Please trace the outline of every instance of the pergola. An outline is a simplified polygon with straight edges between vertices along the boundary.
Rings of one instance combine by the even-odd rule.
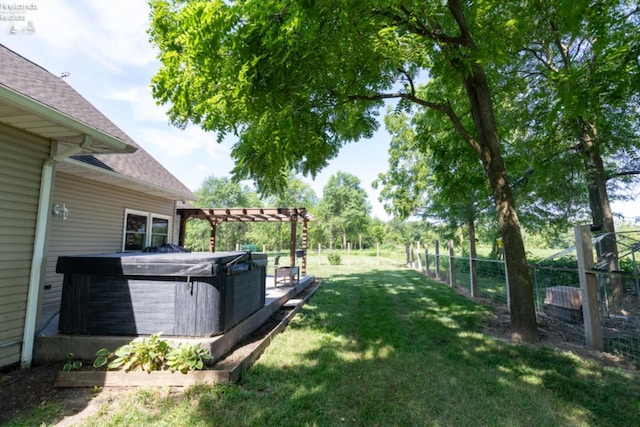
[[[216,230],[219,223],[226,222],[290,222],[291,228],[289,249],[290,255],[290,266],[295,265],[297,223],[302,222],[302,248],[304,251],[304,255],[302,259],[301,270],[304,275],[306,272],[307,226],[308,222],[313,220],[313,216],[304,208],[178,208],[177,212],[180,216],[179,245],[184,246],[186,223],[188,219],[194,218],[207,220],[211,224],[211,229],[209,249],[210,252],[215,252],[216,242]]]

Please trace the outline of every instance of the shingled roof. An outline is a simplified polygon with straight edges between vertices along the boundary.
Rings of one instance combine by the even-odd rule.
[[[98,131],[98,136],[103,135],[123,142],[127,146],[118,153],[112,153],[119,150],[101,150],[107,154],[87,154],[74,156],[67,165],[61,165],[61,170],[70,171],[82,164],[89,165],[93,172],[100,169],[113,176],[117,174],[130,179],[132,187],[145,190],[151,188],[155,194],[163,193],[177,199],[192,200],[196,198],[191,191],[140,146],[66,82],[43,68],[0,44],[0,86],[29,99],[36,105],[40,104],[58,113],[63,117],[67,117]],[[54,133],[50,122],[46,122],[50,133],[46,134],[44,123],[36,128],[31,115],[29,123],[25,118],[27,110],[23,107],[16,114],[14,109],[9,113],[8,105],[0,101],[0,121],[8,124],[58,141],[77,143],[77,133],[62,132],[59,125],[64,123],[57,123],[58,127]]]

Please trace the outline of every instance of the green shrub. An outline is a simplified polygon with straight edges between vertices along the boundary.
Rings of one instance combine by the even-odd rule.
[[[160,339],[158,334],[153,334],[148,338],[144,338],[140,341],[134,340],[127,344],[116,349],[115,354],[116,358],[109,363],[108,367],[113,369],[120,368],[126,371],[138,368],[138,367],[147,372],[162,369],[166,355],[169,350],[169,345],[167,341]]]
[[[211,355],[207,354],[206,349],[199,344],[182,343],[176,348],[172,348],[167,355],[166,360],[166,365],[172,372],[179,371],[182,373],[187,373],[188,371],[199,370],[204,367],[204,362],[211,359]]]
[[[63,367],[63,371],[68,372],[74,370],[79,370],[82,366],[83,364],[81,360],[76,360],[74,354],[72,353],[68,353],[67,355],[66,362]]]
[[[339,253],[333,252],[334,253],[329,253],[327,257],[330,264],[333,265],[340,265],[341,263],[341,258]]]
[[[107,365],[108,369],[122,369],[126,371],[139,369],[149,372],[156,370],[169,369],[173,372],[178,371],[185,373],[189,371],[202,369],[205,361],[211,358],[200,344],[181,343],[178,347],[173,347],[165,340],[160,339],[159,334],[152,334],[150,337],[132,341],[128,344],[121,346],[112,353],[106,348],[98,350],[93,366],[97,368]]]

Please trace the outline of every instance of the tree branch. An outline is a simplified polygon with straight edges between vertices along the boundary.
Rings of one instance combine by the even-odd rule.
[[[463,7],[459,0],[449,0],[448,3],[449,9],[457,24],[460,29],[461,33],[460,37],[461,43],[459,43],[463,45],[470,48],[474,51],[476,50],[475,45],[471,37],[471,33],[468,27],[465,16]]]
[[[479,155],[481,154],[481,148],[477,141],[467,132],[459,118],[454,111],[449,102],[442,104],[432,102],[419,98],[413,93],[394,92],[396,93],[382,93],[370,95],[351,95],[346,97],[350,101],[378,101],[386,99],[405,99],[418,105],[438,111],[447,115],[455,129],[470,147]]]
[[[390,19],[394,24],[403,26],[411,33],[428,38],[439,43],[447,44],[464,45],[464,39],[459,36],[454,37],[445,34],[437,23],[433,22],[427,18],[428,26],[423,23],[422,20],[415,16],[406,6],[402,5],[399,10],[405,15],[403,16],[390,11],[379,9],[373,9],[374,13]]]
[[[615,173],[607,175],[607,180],[621,178],[621,177],[630,176],[640,175],[640,170],[631,170],[627,171],[619,171]]]
[[[558,70],[554,65],[550,58],[546,57],[539,51],[529,47],[527,47],[523,49],[523,50],[530,53],[551,72],[557,72]]]
[[[404,75],[407,80],[408,80],[410,87],[410,93],[414,94],[416,93],[414,84],[413,79],[410,74],[403,69],[399,67],[398,72],[399,72],[403,75]]]

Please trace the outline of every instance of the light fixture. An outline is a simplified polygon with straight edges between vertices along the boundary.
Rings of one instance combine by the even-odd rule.
[[[64,203],[62,204],[57,203],[53,205],[52,210],[53,215],[60,217],[63,222],[67,220],[69,214],[69,210],[66,207]]]

